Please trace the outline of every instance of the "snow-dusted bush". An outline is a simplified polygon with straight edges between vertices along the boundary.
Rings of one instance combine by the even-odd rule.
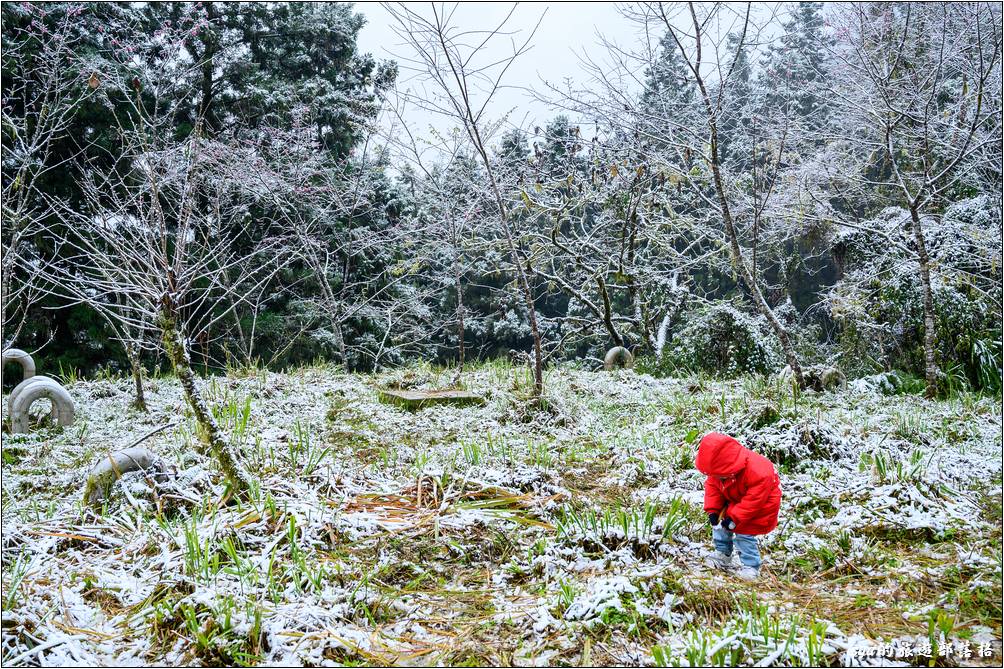
[[[881,394],[889,395],[902,394],[917,394],[924,391],[924,379],[895,370],[857,378],[847,386],[858,392],[868,392],[875,391]]]
[[[687,324],[675,334],[666,349],[663,366],[666,370],[681,369],[706,372],[730,378],[745,373],[769,373],[777,370],[784,362],[775,338],[762,318],[749,315],[725,302],[692,313],[685,319]]]
[[[744,429],[734,430],[738,435],[741,431],[745,436],[743,444],[778,464],[794,465],[821,460],[839,460],[854,452],[852,444],[830,427],[808,419],[796,420],[782,418],[771,424],[756,427],[755,423]]]

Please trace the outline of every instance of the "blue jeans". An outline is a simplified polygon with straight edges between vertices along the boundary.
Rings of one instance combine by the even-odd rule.
[[[713,540],[717,551],[729,556],[733,554],[733,547],[738,550],[741,564],[748,567],[759,568],[761,563],[756,536],[736,533],[716,526],[713,530]]]

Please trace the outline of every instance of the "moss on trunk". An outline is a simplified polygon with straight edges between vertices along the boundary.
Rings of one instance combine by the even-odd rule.
[[[214,458],[235,491],[239,493],[247,490],[250,486],[250,479],[223,433],[201,393],[196,376],[191,366],[190,356],[185,339],[178,327],[174,318],[169,314],[161,314],[161,327],[164,345],[169,359],[175,372],[181,383],[187,400],[192,409],[200,429],[201,435],[209,452]]]

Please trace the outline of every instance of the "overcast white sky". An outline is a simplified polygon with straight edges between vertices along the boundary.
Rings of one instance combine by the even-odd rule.
[[[579,57],[583,50],[595,47],[598,32],[617,42],[626,44],[636,39],[634,26],[619,15],[614,3],[600,2],[522,2],[516,8],[510,26],[523,30],[524,40],[543,14],[542,21],[529,52],[521,57],[506,74],[505,80],[510,86],[498,92],[487,112],[490,118],[497,119],[509,113],[511,124],[532,127],[537,123],[541,125],[557,113],[530,96],[524,87],[539,87],[541,79],[559,84],[567,77],[581,81],[584,74]],[[366,16],[367,22],[359,35],[359,49],[376,57],[398,60],[395,56],[409,57],[413,53],[392,30],[393,18],[379,3],[357,3],[354,9]],[[461,4],[454,16],[454,23],[465,28],[476,29],[493,27],[503,20],[514,4],[510,2],[468,2]],[[449,124],[434,114],[413,108],[408,111],[409,127],[418,135],[427,135],[429,125],[444,131]],[[414,11],[428,16],[430,4],[426,2],[409,3]],[[505,57],[507,43],[497,42],[494,54],[488,53],[488,57]],[[400,87],[409,88],[408,73],[403,71],[398,81]]]
[[[530,130],[536,125],[543,126],[559,112],[533,97],[527,89],[544,90],[543,80],[562,88],[566,79],[588,86],[589,74],[582,61],[583,53],[601,61],[608,57],[606,48],[599,46],[600,36],[629,52],[644,50],[646,36],[641,33],[638,24],[622,16],[614,2],[520,2],[506,27],[520,32],[513,38],[523,42],[540,20],[530,52],[521,56],[505,74],[503,84],[507,86],[496,93],[485,115],[493,121],[507,117],[507,124]],[[415,54],[394,31],[396,20],[380,2],[359,2],[354,8],[368,19],[359,36],[359,49],[381,59],[393,59],[403,65],[397,84],[400,90],[413,89],[419,84],[404,62]],[[442,15],[453,11],[450,23],[462,30],[486,30],[497,27],[513,9],[513,2],[462,2],[453,10],[455,3],[437,3]],[[785,20],[788,10],[786,3],[752,3],[751,16],[753,24],[768,25],[768,29],[757,33],[762,48],[764,39],[774,39],[780,32],[778,22],[770,22],[771,16]],[[434,113],[409,106],[404,116],[412,135],[428,138],[430,126],[441,132],[451,129],[452,121]],[[744,3],[724,7],[709,29],[721,37],[740,28],[746,8]],[[512,49],[507,39],[494,38],[479,59],[482,64],[495,61],[510,55]],[[670,5],[670,20],[681,27],[689,28],[689,17],[681,5]],[[408,2],[409,10],[426,17],[432,15],[431,2]],[[644,66],[631,64],[632,78],[643,79]],[[581,119],[583,134],[589,136],[589,119]],[[653,48],[662,34],[647,36]]]

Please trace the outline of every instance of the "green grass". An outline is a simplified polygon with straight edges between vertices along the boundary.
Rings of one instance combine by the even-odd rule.
[[[474,423],[453,415],[398,416],[384,424],[372,389],[386,381],[448,383],[456,370],[426,365],[376,375],[347,375],[330,366],[266,376],[279,392],[260,395],[262,371],[204,380],[220,425],[257,479],[245,499],[224,499],[217,473],[210,465],[185,502],[173,501],[160,511],[144,496],[134,506],[119,495],[105,507],[99,530],[113,537],[135,537],[142,548],[123,558],[130,568],[164,570],[152,594],[124,612],[120,632],[152,640],[149,660],[162,659],[177,646],[182,663],[253,665],[272,657],[264,632],[279,607],[314,601],[345,613],[327,631],[343,627],[381,642],[369,648],[325,638],[309,621],[289,646],[326,643],[323,660],[348,664],[405,663],[616,663],[644,655],[656,664],[834,664],[839,658],[822,650],[835,631],[887,638],[919,634],[933,644],[973,635],[976,624],[1000,634],[1000,480],[942,481],[946,449],[974,447],[999,420],[999,408],[989,398],[968,393],[930,402],[904,394],[873,398],[850,393],[796,394],[786,385],[764,376],[725,383],[697,377],[640,389],[606,375],[548,370],[548,407],[527,409],[528,369],[501,360],[467,367],[462,384],[490,398]],[[693,460],[699,436],[728,422],[819,422],[864,448],[861,458],[813,459],[784,471],[785,501],[780,530],[763,544],[764,578],[754,585],[697,564],[711,544]],[[67,472],[79,472],[110,439],[101,421],[83,411],[82,422],[61,434],[38,432],[5,441],[3,501],[28,528],[78,528],[96,524],[65,499],[80,496]],[[87,604],[109,620],[123,610],[98,584],[99,565],[125,554],[102,544],[66,537],[31,564],[17,550],[3,566],[4,610],[21,611],[29,600],[58,608],[35,565],[64,568],[86,586]],[[867,503],[880,485],[901,505],[920,495],[936,504],[963,498],[978,504],[982,525],[956,523],[940,534],[877,521],[850,522],[836,531],[837,516]],[[149,444],[180,470],[204,466],[190,417]],[[624,574],[639,591],[622,593],[592,620],[566,620],[564,614],[600,580]],[[177,383],[164,378],[148,398],[154,411],[177,411]],[[522,640],[542,605],[557,621],[526,645]],[[411,656],[412,630],[423,629],[422,654]],[[179,540],[175,562],[150,564]],[[530,475],[508,489],[494,474]],[[221,592],[210,604],[191,594],[215,587]],[[308,401],[287,404],[284,391],[310,393]],[[401,525],[368,526],[368,519],[398,517]],[[655,613],[666,605],[673,615],[668,623]]]

